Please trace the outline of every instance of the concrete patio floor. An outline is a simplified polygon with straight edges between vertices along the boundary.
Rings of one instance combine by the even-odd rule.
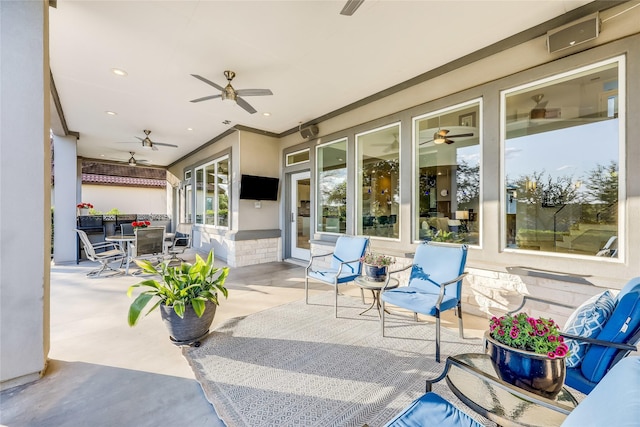
[[[132,328],[127,325],[127,311],[131,301],[126,294],[127,288],[142,279],[133,275],[89,279],[84,275],[96,266],[90,262],[83,262],[79,265],[51,266],[51,344],[47,372],[39,381],[5,390],[0,393],[0,425],[11,427],[36,426],[76,427],[149,426],[187,425],[192,426],[225,426],[205,397],[179,347],[172,345],[158,312],[154,312]],[[212,328],[230,318],[243,316],[286,303],[304,298],[304,267],[285,262],[258,265],[231,269],[226,284],[229,290],[229,299],[221,299]],[[480,337],[486,328],[487,320],[464,314],[465,337]],[[443,314],[443,326],[457,329],[456,319],[451,311]],[[359,288],[351,284],[340,288],[342,293],[359,297]],[[330,286],[313,283],[312,293],[330,290]],[[370,303],[370,294],[364,294]]]

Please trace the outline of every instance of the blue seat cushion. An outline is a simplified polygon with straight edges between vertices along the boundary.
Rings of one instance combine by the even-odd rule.
[[[567,321],[564,332],[574,335],[591,338],[597,338],[600,333],[609,319],[614,310],[616,302],[611,292],[607,290],[589,299],[574,311]],[[565,341],[569,348],[569,355],[565,360],[567,368],[574,368],[579,366],[586,354],[589,345],[583,342],[569,339]]]
[[[384,426],[386,427],[424,427],[428,426],[449,427],[482,427],[482,424],[480,424],[446,400],[434,393],[430,392],[417,399]]]
[[[566,368],[565,384],[570,387],[579,391],[585,394],[589,394],[593,388],[598,384],[593,382],[592,382],[585,378],[580,367],[575,368]]]
[[[333,284],[335,279],[337,275],[337,270],[328,268],[323,270],[310,270],[308,274],[309,277],[328,283]],[[344,283],[352,281],[360,274],[353,274],[349,268],[346,273],[344,267],[342,272],[338,278],[337,283]]]
[[[625,427],[638,426],[640,415],[640,357],[635,356],[625,358],[615,365],[584,400],[569,414],[562,424],[562,427],[607,426]]]
[[[381,294],[382,300],[388,303],[402,307],[411,311],[431,316],[435,316],[437,311],[435,307],[439,294],[427,293],[410,286],[408,287],[403,287],[386,291]],[[458,301],[455,296],[445,295],[440,307],[440,312],[453,308],[457,305]]]
[[[631,292],[627,292],[618,303],[614,313],[604,327],[597,337],[598,339],[617,343],[622,343],[637,344],[634,342],[628,342],[629,338],[637,331],[640,326],[640,291],[635,291]],[[584,376],[589,380],[593,382],[599,382],[609,369],[612,362],[616,355],[620,350],[614,348],[591,345],[583,359],[581,369]]]

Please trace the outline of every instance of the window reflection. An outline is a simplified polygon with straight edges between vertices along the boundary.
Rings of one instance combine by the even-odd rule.
[[[612,61],[562,76],[549,82],[505,92],[504,118],[506,137],[504,144],[506,198],[506,246],[512,248],[586,255],[617,256],[617,248],[601,252],[610,240],[618,235],[619,137],[618,100],[618,62]]]
[[[346,138],[338,141],[317,147],[317,164],[318,200],[317,207],[318,211],[316,228],[318,232],[346,233],[346,225],[347,185]]]
[[[356,134],[357,153],[358,151],[359,189],[358,209],[362,219],[358,225],[358,232],[364,235],[399,239],[400,165],[399,155],[400,145],[400,123],[357,135]]]
[[[480,133],[479,119],[480,105],[478,101],[460,106],[414,118],[415,139],[417,148],[416,201],[416,238],[422,240],[475,244],[479,244],[480,184]]]
[[[229,197],[228,198],[229,160],[227,156],[224,157],[199,167],[195,170],[196,200],[195,208],[196,218],[196,223],[224,227],[228,227]],[[187,216],[189,217],[189,208],[187,204]]]

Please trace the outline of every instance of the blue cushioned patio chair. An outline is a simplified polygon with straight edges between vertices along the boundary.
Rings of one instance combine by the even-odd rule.
[[[414,312],[414,318],[417,322],[417,313],[436,317],[436,361],[440,362],[440,312],[455,308],[458,319],[460,337],[464,338],[461,305],[461,292],[468,249],[467,245],[443,245],[429,242],[419,245],[414,256],[413,263],[403,269],[390,272],[387,277],[387,285],[391,275],[411,268],[408,285],[385,291],[383,286],[381,293],[381,330],[384,337],[385,309],[386,302]]]
[[[364,254],[367,248],[369,241],[369,237],[341,236],[337,239],[333,252],[325,254],[312,256],[308,265],[305,271],[305,300],[308,305],[308,293],[309,277],[334,286],[335,294],[335,316],[337,317],[338,286],[352,281],[361,274],[362,265],[360,259]],[[331,262],[329,266],[321,266],[317,265],[317,260],[321,258],[331,256]]]
[[[584,357],[578,366],[566,369],[565,385],[566,385],[588,395],[591,391],[612,367],[632,351],[637,351],[637,346],[640,342],[640,276],[630,280],[622,289],[615,298],[615,303],[613,311],[600,332],[593,337],[585,337],[562,332],[561,335],[569,339],[574,339],[579,342],[588,344]],[[567,305],[530,296],[525,296],[519,307],[511,312],[519,311],[529,301],[540,301],[569,308],[576,308]]]
[[[636,277],[628,282],[616,297],[616,303],[613,312],[598,335],[594,338],[579,337],[565,333],[561,334],[566,337],[590,344],[580,365],[574,368],[567,369],[565,384],[588,395],[609,370],[632,351],[637,351],[637,346],[640,341],[640,277]]]
[[[562,422],[561,427],[606,426],[627,427],[638,426],[640,410],[640,357],[635,356],[627,358],[616,365],[593,390]],[[474,420],[464,412],[449,402],[433,392],[429,392],[413,402],[395,417],[387,423],[385,427],[419,427],[428,426],[451,427],[483,427],[480,423]]]

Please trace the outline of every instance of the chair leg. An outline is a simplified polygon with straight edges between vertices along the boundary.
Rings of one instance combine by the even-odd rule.
[[[305,279],[305,304],[308,304],[308,276],[306,276]]]
[[[459,334],[461,339],[464,339],[463,323],[462,314],[461,305],[462,304],[458,303],[457,310],[459,330]]]
[[[436,362],[440,363],[440,315],[439,311],[436,311],[436,316],[435,314],[436,320],[436,351],[435,358]]]
[[[385,337],[384,333],[385,313],[385,303],[383,299],[381,302],[381,310],[380,314],[381,314],[380,318],[381,328],[381,333],[382,337]]]
[[[338,294],[338,284],[336,283],[334,284],[335,292],[335,302],[334,300],[335,316],[337,319],[338,315]]]
[[[414,312],[414,321],[417,322],[418,322],[418,316],[417,312]]]
[[[363,304],[365,304],[365,302],[363,288],[360,288],[361,298]]]

